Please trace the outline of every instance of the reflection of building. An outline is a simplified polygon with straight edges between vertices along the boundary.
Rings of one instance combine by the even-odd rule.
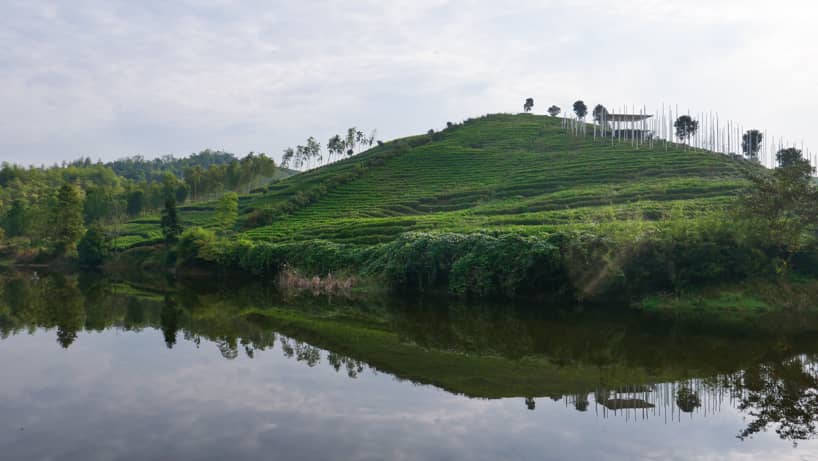
[[[601,405],[611,410],[640,409],[654,408],[654,405],[642,399],[628,398],[610,398],[597,402]]]

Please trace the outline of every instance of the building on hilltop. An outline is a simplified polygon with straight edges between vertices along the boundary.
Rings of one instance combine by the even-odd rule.
[[[611,132],[614,137],[626,138],[649,139],[653,136],[653,131],[648,128],[648,121],[654,115],[644,114],[622,114],[606,113],[600,121],[600,124],[606,132]]]

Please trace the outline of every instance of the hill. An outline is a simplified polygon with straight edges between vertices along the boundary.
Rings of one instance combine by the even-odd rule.
[[[633,148],[629,143],[612,145],[589,137],[571,137],[561,128],[560,119],[530,115],[490,115],[449,127],[441,132],[391,141],[358,155],[269,185],[266,190],[240,197],[241,218],[237,229],[240,237],[258,241],[291,242],[321,240],[339,243],[367,245],[389,242],[409,231],[484,232],[512,232],[528,236],[569,226],[574,228],[612,222],[657,221],[675,216],[691,216],[725,207],[746,184],[745,171],[753,165],[720,154],[687,150],[680,145]],[[158,216],[138,220],[126,226],[127,237],[119,242],[120,247],[157,242],[159,237]],[[182,207],[182,218],[187,226],[198,225],[218,230],[213,215],[213,203]]]
[[[743,159],[662,142],[649,147],[567,134],[559,119],[540,116],[496,114],[449,125],[445,130],[383,143],[363,153],[262,187],[239,197],[240,217],[231,229],[221,229],[216,218],[216,202],[201,202],[180,208],[181,221],[187,229],[176,247],[152,246],[162,241],[158,215],[129,222],[114,245],[126,250],[128,267],[158,268],[172,260],[179,266],[214,272],[236,270],[268,278],[281,275],[287,284],[323,289],[350,282],[394,289],[442,289],[468,296],[566,296],[582,299],[598,299],[615,295],[630,297],[665,291],[683,292],[701,287],[756,278],[773,280],[792,268],[809,271],[818,266],[818,252],[804,232],[782,234],[765,216],[731,213],[744,190],[773,205],[783,184],[756,164]],[[769,194],[758,196],[758,180],[767,185]]]

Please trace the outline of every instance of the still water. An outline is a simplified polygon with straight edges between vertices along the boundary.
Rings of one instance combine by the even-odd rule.
[[[50,276],[6,272],[0,280],[0,460],[280,459],[284,460],[497,459],[732,459],[787,460],[818,459],[818,446],[814,441],[818,419],[818,318],[801,314],[668,315],[617,308],[564,307],[547,303],[521,306],[476,305],[450,301],[284,297],[265,286],[228,287],[213,283],[148,289],[95,276]]]

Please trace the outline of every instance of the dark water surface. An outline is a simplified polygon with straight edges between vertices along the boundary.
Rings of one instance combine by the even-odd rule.
[[[532,459],[734,459],[785,460],[818,459],[818,446],[814,441],[818,419],[818,317],[792,314],[669,315],[611,308],[561,308],[555,305],[497,306],[423,300],[282,298],[265,286],[225,287],[213,282],[164,291],[148,290],[94,276],[49,276],[8,273],[0,277],[0,460],[280,459],[285,460],[356,459]]]

